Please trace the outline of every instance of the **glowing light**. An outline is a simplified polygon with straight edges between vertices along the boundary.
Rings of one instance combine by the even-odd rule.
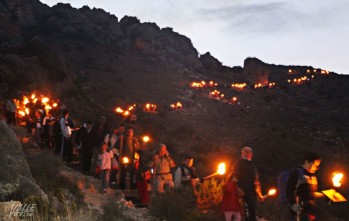
[[[337,172],[333,173],[333,179],[332,177],[333,186],[335,187],[339,187],[341,186],[341,182],[344,176],[343,173],[340,173]]]
[[[128,157],[123,157],[122,160],[123,165],[124,164],[128,164],[130,162]]]
[[[24,95],[23,104],[24,105],[25,105],[29,103],[29,99],[25,96]]]
[[[49,98],[45,97],[43,97],[41,101],[43,102],[41,103],[45,103],[44,104],[48,102],[49,100]]]
[[[34,94],[32,94],[31,97],[31,99],[35,99],[36,95]]]
[[[52,103],[54,104],[51,106],[56,107],[59,105],[57,103]]]
[[[218,166],[217,174],[221,175],[225,174],[226,170],[226,166],[225,163],[220,163]]]
[[[150,137],[148,136],[143,136],[142,140],[144,140],[142,141],[146,143],[150,141]]]
[[[123,113],[124,111],[119,107],[117,107],[115,111],[118,113]]]
[[[248,85],[245,83],[234,83],[236,84],[231,84],[231,87],[237,89],[242,89],[246,87]]]
[[[274,189],[270,189],[268,192],[269,197],[270,196],[276,194],[277,190],[276,192],[276,189],[272,188]]]

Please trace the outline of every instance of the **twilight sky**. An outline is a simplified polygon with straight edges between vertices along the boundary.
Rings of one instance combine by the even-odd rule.
[[[345,0],[39,0],[51,7],[59,2],[68,3],[77,8],[87,5],[91,8],[101,8],[121,19],[124,15],[135,16],[143,22],[155,22],[160,28],[172,27],[174,31],[189,37],[201,55],[208,51],[225,65],[230,66],[242,66],[245,58],[250,57],[256,57],[267,63],[290,65],[310,65],[314,67],[345,74],[349,74],[349,1]]]

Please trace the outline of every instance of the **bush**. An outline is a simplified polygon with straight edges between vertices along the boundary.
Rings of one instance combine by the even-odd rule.
[[[150,214],[156,217],[167,220],[172,221],[185,220],[185,217],[190,216],[195,210],[195,199],[192,188],[179,188],[172,191],[164,193],[165,194],[156,195],[151,199]]]

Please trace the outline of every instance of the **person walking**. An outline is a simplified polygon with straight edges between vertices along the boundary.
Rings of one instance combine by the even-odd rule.
[[[252,161],[253,155],[253,151],[251,147],[243,147],[241,151],[241,157],[234,167],[234,171],[233,175],[237,182],[238,187],[242,190],[244,194],[243,199],[244,200],[247,219],[247,221],[256,221],[256,213],[257,197],[259,201],[263,201],[264,198],[261,192],[261,186],[259,180],[258,172],[256,167]]]
[[[153,155],[153,159],[148,163],[148,167],[153,168],[154,174],[153,186],[154,185],[153,189],[155,193],[164,193],[165,191],[165,186],[167,186],[169,190],[174,188],[173,176],[172,178],[171,168],[175,168],[175,164],[170,155],[165,144],[160,144],[160,145],[159,149],[157,153]]]
[[[316,220],[317,215],[316,202],[316,198],[320,198],[324,195],[318,191],[318,183],[315,174],[319,168],[321,161],[320,157],[315,153],[309,152],[304,155],[302,160],[302,164],[296,169],[290,173],[288,180],[286,184],[286,192],[287,200],[292,211],[297,221],[311,221]]]

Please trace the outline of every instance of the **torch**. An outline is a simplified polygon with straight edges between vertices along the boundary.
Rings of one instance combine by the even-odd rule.
[[[122,159],[122,163],[126,165],[130,162],[129,158],[127,157],[123,157]]]
[[[341,186],[341,182],[344,176],[343,173],[339,173],[335,172],[334,174],[333,172],[333,175],[332,179],[333,185],[336,189],[337,186],[337,188]]]
[[[322,193],[330,199],[329,204],[331,204],[331,202],[344,202],[348,200],[338,192],[337,191],[337,187],[338,189],[341,185],[342,180],[344,177],[343,173],[335,172],[333,174],[332,180],[334,189],[325,190],[321,191]]]
[[[218,168],[216,172],[210,175],[203,178],[204,180],[207,179],[208,179],[217,175],[224,175],[226,171],[226,167],[225,163],[220,163],[218,166]]]
[[[275,188],[272,188],[268,190],[268,193],[263,196],[264,199],[269,197],[275,195],[277,192]]]
[[[150,141],[150,137],[146,135],[142,137],[143,144],[144,148],[149,141]]]

